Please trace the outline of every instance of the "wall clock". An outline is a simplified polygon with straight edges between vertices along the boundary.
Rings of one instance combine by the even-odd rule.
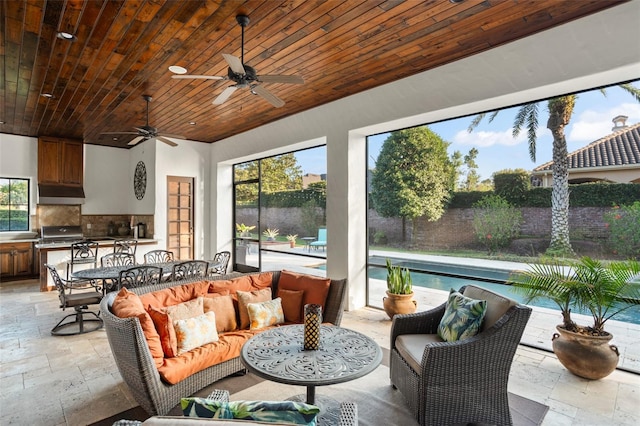
[[[147,179],[147,174],[144,162],[143,161],[139,161],[136,166],[134,174],[134,192],[137,199],[139,200],[143,199],[146,191]]]

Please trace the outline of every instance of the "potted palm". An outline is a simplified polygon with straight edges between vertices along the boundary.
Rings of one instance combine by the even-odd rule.
[[[265,236],[267,241],[275,241],[276,238],[279,234],[279,230],[277,229],[267,228],[264,232],[263,230],[263,235]]]
[[[289,234],[291,235],[287,235],[286,238],[289,242],[290,244],[290,248],[295,248],[296,242],[298,235],[296,234]]]
[[[253,226],[246,225],[243,223],[239,223],[241,224],[236,224],[236,229],[239,234],[240,237],[249,237],[250,235],[250,231],[256,228]]]
[[[397,314],[415,313],[417,306],[417,302],[413,299],[412,280],[410,273],[408,269],[392,265],[390,259],[386,259],[387,277],[387,296],[383,298],[383,307],[388,316],[392,319]]]
[[[568,267],[558,263],[529,265],[529,270],[516,272],[510,279],[510,284],[525,297],[525,304],[540,298],[548,298],[557,304],[562,314],[562,324],[558,325],[552,339],[552,347],[560,362],[573,374],[589,379],[599,379],[607,376],[616,368],[619,357],[617,347],[608,343],[614,337],[604,329],[605,323],[614,316],[634,306],[640,305],[640,263],[632,260],[624,262],[611,262],[606,264],[588,257],[584,257]],[[590,325],[577,325],[571,317],[572,309],[577,309],[590,313],[594,322]]]

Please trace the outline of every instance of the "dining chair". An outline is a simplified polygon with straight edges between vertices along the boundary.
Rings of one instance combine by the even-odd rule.
[[[66,274],[66,281],[71,282],[76,286],[88,284],[86,280],[74,279],[72,275],[77,265],[86,265],[91,268],[96,268],[97,264],[99,244],[96,242],[84,241],[71,244],[71,248],[70,259],[67,263]]]
[[[186,261],[177,263],[173,266],[173,270],[171,276],[171,280],[176,281],[191,278],[203,277],[203,278],[207,276],[209,264],[207,261],[199,260],[190,260]]]
[[[227,274],[228,265],[230,258],[230,251],[223,251],[215,254],[212,264],[217,265],[209,268],[209,275],[222,274]]]
[[[144,262],[148,264],[153,263],[163,263],[170,262],[174,260],[174,256],[172,251],[164,250],[153,250],[144,254]]]
[[[163,271],[161,267],[146,265],[138,265],[120,272],[118,280],[118,290],[124,287],[127,288],[132,288],[153,285],[160,283],[161,281]]]
[[[133,254],[121,252],[113,252],[105,255],[101,257],[101,267],[122,266],[135,265],[135,257]]]
[[[71,293],[73,283],[60,277],[57,270],[53,265],[45,264],[44,266],[48,269],[58,292],[61,307],[63,311],[67,308],[74,308],[74,313],[66,315],[55,325],[51,331],[51,335],[72,335],[81,334],[97,330],[103,326],[103,322],[98,313],[88,310],[88,305],[99,305],[102,299],[102,294],[98,286],[91,286],[92,288],[86,291]],[[68,318],[73,318],[73,321],[67,321]],[[84,317],[89,314],[89,318]]]
[[[130,239],[119,239],[114,241],[114,253],[127,253],[135,255],[137,247],[138,241]]]

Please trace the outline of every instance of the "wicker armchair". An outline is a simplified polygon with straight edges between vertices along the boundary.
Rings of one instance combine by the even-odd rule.
[[[507,398],[507,382],[513,358],[531,312],[530,308],[485,289],[469,285],[459,291],[466,296],[474,299],[487,300],[487,312],[480,332],[475,336],[461,341],[445,342],[436,334],[439,323],[444,314],[446,303],[428,311],[411,314],[394,316],[391,331],[390,379],[393,386],[403,394],[410,409],[420,425],[445,425],[461,423],[488,423],[502,425],[511,425],[512,421]]]

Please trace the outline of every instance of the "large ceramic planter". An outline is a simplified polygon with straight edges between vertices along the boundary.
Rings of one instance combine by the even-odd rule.
[[[406,314],[415,312],[417,308],[417,302],[413,298],[413,292],[409,294],[395,294],[386,292],[387,296],[383,298],[383,306],[385,311],[392,320],[395,314]]]
[[[552,346],[555,354],[564,367],[574,374],[583,378],[596,380],[605,377],[615,370],[619,359],[619,353],[617,347],[607,343],[612,339],[613,335],[601,336],[590,336],[572,332],[565,329],[560,326],[555,326],[558,333],[554,333],[552,340]]]

